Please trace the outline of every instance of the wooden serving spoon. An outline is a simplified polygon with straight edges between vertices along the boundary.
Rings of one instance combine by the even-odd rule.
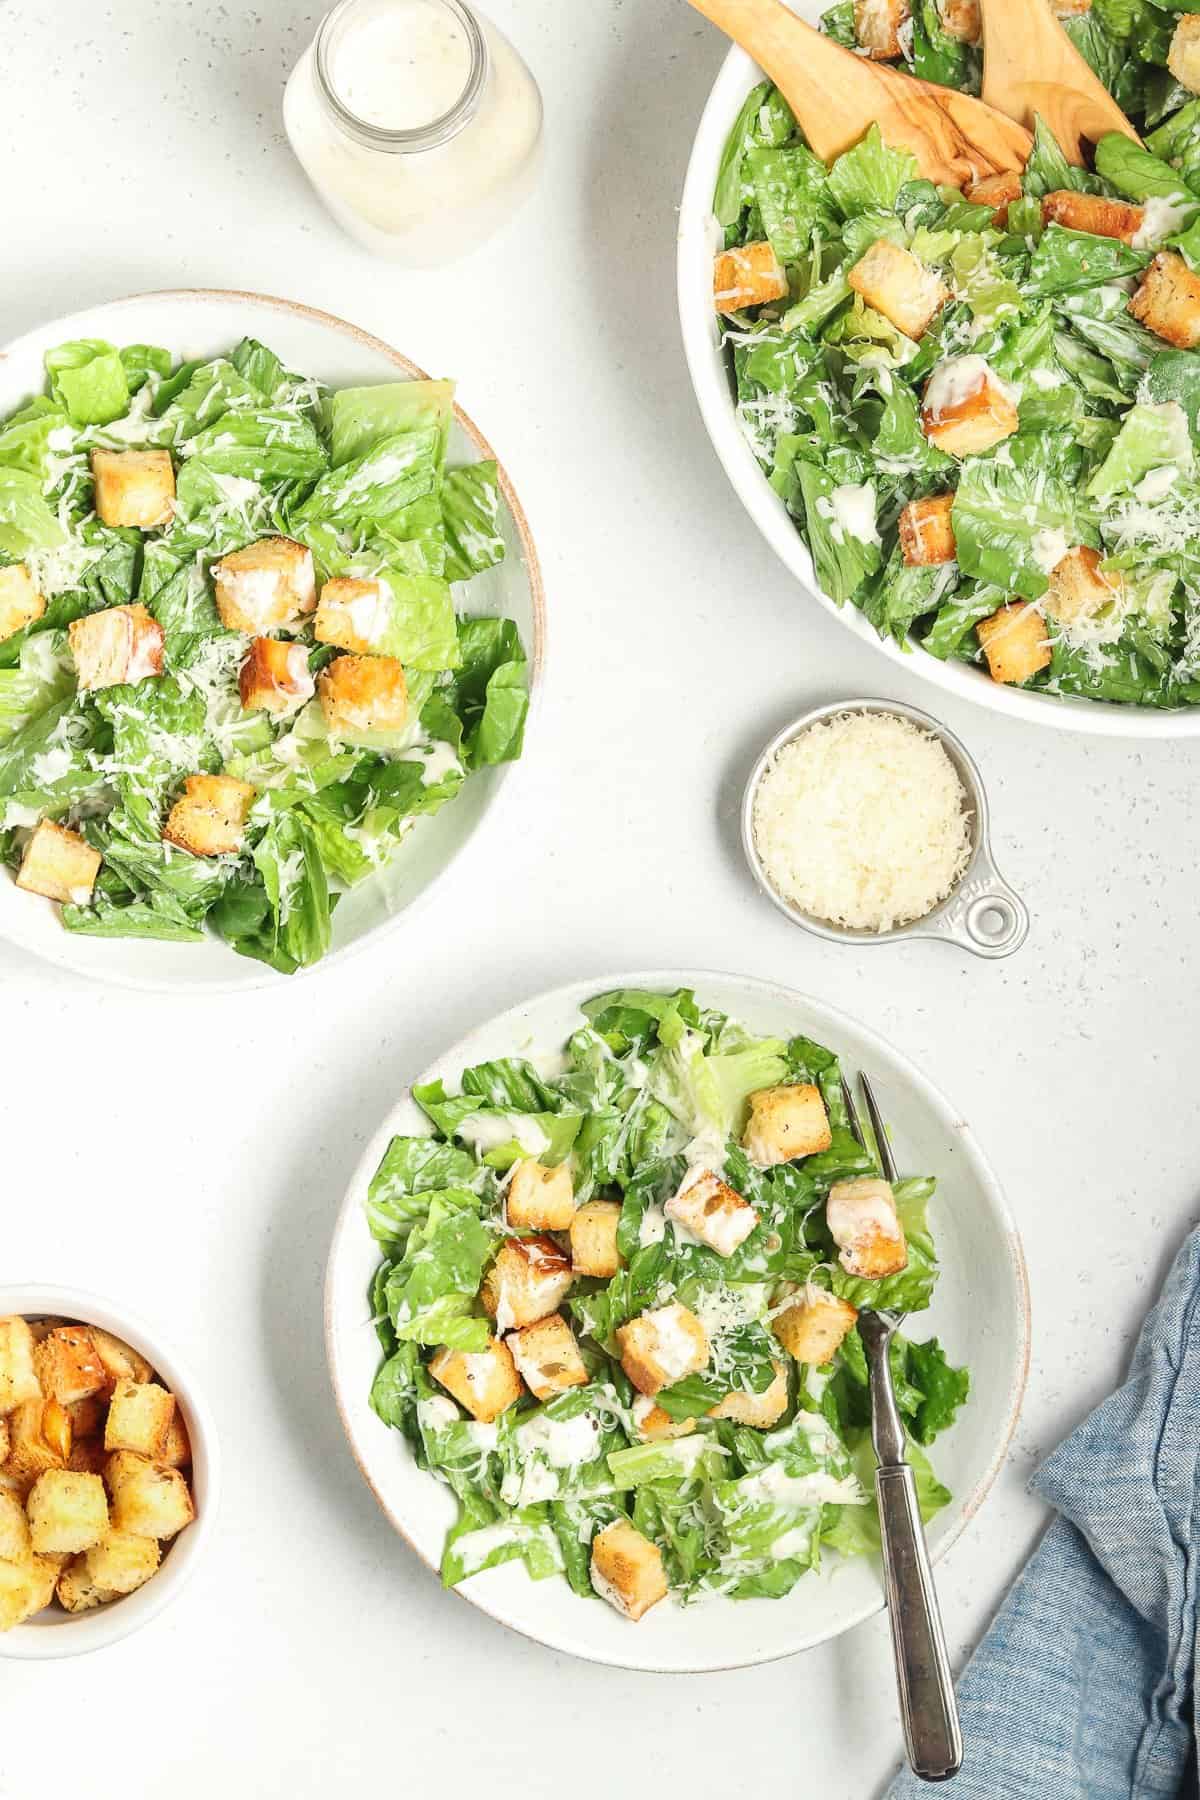
[[[828,162],[859,141],[874,121],[887,144],[913,152],[921,175],[934,182],[961,187],[997,173],[1023,169],[1033,142],[1027,129],[981,101],[855,55],[803,22],[780,0],[689,0],[690,4],[748,52],[783,93],[814,152]]]
[[[981,0],[984,46],[982,100],[1030,128],[1040,113],[1070,163],[1084,165],[1083,142],[1095,143],[1105,133],[1120,132],[1140,143],[1137,133],[1075,46],[1044,0]]]

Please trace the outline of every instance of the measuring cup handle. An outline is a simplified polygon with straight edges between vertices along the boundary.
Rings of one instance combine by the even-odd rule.
[[[970,875],[923,935],[940,938],[953,942],[981,957],[989,959],[1003,958],[1015,952],[1025,940],[1030,926],[1030,916],[1025,903],[1000,874],[986,848],[981,848]]]

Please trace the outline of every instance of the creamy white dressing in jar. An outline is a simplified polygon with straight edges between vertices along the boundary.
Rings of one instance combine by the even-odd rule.
[[[284,123],[293,149],[321,199],[340,225],[369,250],[419,268],[443,265],[469,253],[504,224],[532,189],[540,158],[543,104],[535,80],[516,50],[496,27],[462,0],[342,0],[326,17],[289,79],[284,100]]]

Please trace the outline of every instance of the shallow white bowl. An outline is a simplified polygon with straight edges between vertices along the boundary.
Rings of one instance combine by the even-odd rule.
[[[293,367],[334,387],[423,378],[425,372],[384,342],[333,316],[284,299],[215,290],[186,290],[147,294],[104,304],[38,328],[0,350],[0,417],[44,389],[43,353],[62,341],[88,337],[161,345],[178,357],[207,358],[234,347],[244,334],[260,338]],[[0,937],[75,972],[127,987],[218,992],[242,990],[293,980],[239,955],[212,935],[201,944],[172,944],[139,939],[93,939],[64,931],[55,904],[17,890],[9,870],[0,870]],[[520,763],[475,772],[455,800],[434,817],[419,819],[392,863],[343,897],[333,918],[331,950],[315,969],[323,970],[401,925],[407,910],[425,898],[495,809]],[[466,596],[470,611],[513,617],[528,656],[531,702],[537,702],[544,650],[543,588],[536,552],[520,502],[501,467],[501,527],[509,553],[499,566],[473,579]],[[496,454],[469,417],[457,408],[449,454],[459,463],[487,459]]]
[[[934,1465],[956,1497],[929,1529],[934,1558],[944,1553],[979,1506],[1004,1459],[1023,1395],[1029,1352],[1029,1302],[1021,1245],[996,1179],[962,1117],[920,1071],[869,1029],[812,999],[765,982],[727,974],[664,970],[596,977],[537,997],[483,1025],[440,1057],[417,1080],[447,1079],[481,1059],[559,1048],[581,1022],[580,1003],[613,987],[694,988],[702,1003],[719,1007],[763,1034],[808,1034],[840,1052],[848,1072],[866,1068],[877,1087],[901,1168],[939,1176],[931,1217],[943,1270],[934,1307],[912,1320],[915,1337],[940,1336],[953,1360],[971,1365],[973,1395],[954,1426],[934,1447]],[[634,1627],[603,1604],[576,1596],[561,1577],[534,1583],[516,1562],[480,1573],[457,1591],[501,1622],[555,1649],[614,1666],[665,1672],[703,1672],[765,1662],[822,1643],[882,1609],[884,1600],[879,1569],[865,1559],[842,1560],[830,1555],[822,1572],[805,1576],[786,1600],[708,1601],[686,1608],[665,1601]],[[379,1257],[362,1212],[368,1185],[392,1135],[424,1133],[430,1124],[406,1092],[369,1143],[352,1180],[337,1221],[327,1272],[325,1311],[327,1351],[336,1399],[356,1459],[382,1510],[415,1551],[435,1570],[457,1506],[446,1489],[417,1467],[405,1441],[372,1413],[367,1396],[381,1356],[366,1297]]]
[[[0,1634],[0,1659],[45,1660],[82,1654],[111,1645],[147,1624],[176,1598],[201,1559],[215,1526],[219,1502],[220,1474],[218,1443],[214,1421],[193,1375],[151,1327],[129,1312],[85,1291],[62,1287],[21,1284],[0,1287],[0,1316],[57,1317],[100,1327],[122,1338],[149,1361],[163,1384],[174,1393],[189,1435],[193,1459],[191,1484],[197,1518],[166,1549],[158,1572],[134,1593],[74,1616],[54,1605],[25,1624]]]
[[[688,168],[679,217],[677,257],[678,298],[684,348],[704,423],[721,463],[745,509],[805,594],[813,596],[858,638],[909,671],[958,696],[1035,723],[1064,730],[1134,738],[1200,737],[1200,708],[1174,712],[1050,696],[997,684],[979,668],[957,661],[942,662],[914,644],[907,650],[890,639],[881,639],[866,617],[851,603],[840,606],[819,589],[812,559],[790,515],[762,472],[738,424],[731,376],[712,303],[712,259],[721,239],[712,205],[722,153],[745,97],[765,76],[753,59],[735,47],[725,61],[701,117]],[[829,0],[787,0],[795,12],[815,25]]]

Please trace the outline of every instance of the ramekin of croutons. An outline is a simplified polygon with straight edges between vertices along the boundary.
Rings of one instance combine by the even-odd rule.
[[[129,1314],[94,1296],[70,1288],[0,1286],[0,1656],[35,1659],[81,1654],[116,1641],[150,1621],[177,1595],[202,1553],[215,1517],[218,1479],[216,1434],[195,1382],[159,1338]]]

